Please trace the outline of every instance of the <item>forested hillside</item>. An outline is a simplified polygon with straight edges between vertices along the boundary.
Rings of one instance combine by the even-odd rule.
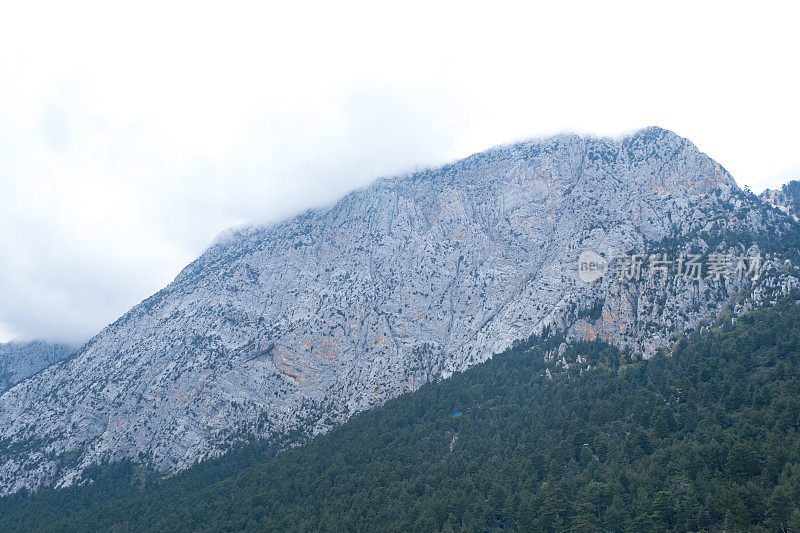
[[[221,530],[244,529],[301,530],[411,530],[668,531],[740,529],[800,530],[800,306],[792,299],[680,340],[673,349],[643,362],[600,342],[572,344],[563,355],[571,367],[559,370],[544,357],[562,343],[557,334],[529,340],[479,366],[386,403],[383,407],[356,416],[344,425],[300,447],[275,456],[256,444],[164,480],[127,463],[96,468],[91,486],[0,499],[1,529],[82,530]]]

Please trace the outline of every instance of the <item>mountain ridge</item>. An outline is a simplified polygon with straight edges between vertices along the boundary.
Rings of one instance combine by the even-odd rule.
[[[708,237],[744,227],[757,233],[767,226],[778,235],[796,230],[796,223],[739,190],[731,175],[687,140],[661,128],[650,128],[620,140],[562,136],[496,148],[443,167],[380,180],[345,196],[339,202],[263,228],[247,228],[213,245],[168,285],[111,324],[69,359],[12,388],[0,397],[0,494],[49,485],[66,486],[80,481],[83,470],[98,462],[131,458],[162,470],[181,470],[198,460],[219,455],[233,442],[297,433],[298,443],[398,394],[482,362],[518,340],[550,327],[565,331],[569,338],[595,337],[648,355],[730,304],[735,292],[751,295],[733,305],[736,313],[746,312],[762,298],[787,291],[798,282],[777,257],[766,257],[758,280],[645,280],[640,284],[608,277],[593,286],[579,282],[574,264],[582,248],[613,255],[633,250],[644,252],[666,239],[679,239],[684,247],[709,252]],[[714,248],[755,254],[752,243],[722,240]],[[593,320],[578,316],[581,309],[601,304],[601,312]]]
[[[43,341],[36,340],[25,342],[12,341],[5,343],[0,343],[0,395],[16,384],[26,379],[50,365],[67,357],[76,351],[77,347],[61,343],[51,343]]]

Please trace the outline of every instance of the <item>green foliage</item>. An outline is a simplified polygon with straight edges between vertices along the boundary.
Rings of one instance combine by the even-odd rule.
[[[386,403],[383,407],[353,417],[348,423],[299,447],[276,455],[264,445],[251,445],[165,480],[127,463],[97,467],[90,474],[93,483],[65,490],[18,495],[0,500],[2,530],[80,531],[85,530],[320,530],[455,531],[494,530],[577,531],[798,530],[800,519],[800,305],[784,300],[773,308],[752,313],[719,328],[698,332],[676,344],[671,354],[641,361],[600,342],[572,344],[565,354],[569,360],[580,354],[594,370],[555,372],[543,357],[563,341],[559,337],[533,338],[479,366]]]
[[[600,318],[602,314],[602,310],[605,303],[605,299],[599,299],[591,305],[578,311],[577,316],[578,320],[579,319],[587,318],[590,322],[594,322]]]

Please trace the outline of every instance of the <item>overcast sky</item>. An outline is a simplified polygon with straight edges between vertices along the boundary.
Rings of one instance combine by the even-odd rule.
[[[332,200],[376,177],[453,160],[501,143],[565,131],[615,136],[653,124],[687,137],[726,167],[740,183],[757,191],[800,176],[798,70],[800,12],[787,4],[670,2],[654,8],[641,1],[622,4],[550,2],[537,5],[395,2],[383,9],[377,2],[261,5],[226,2],[151,3],[136,1],[121,9],[110,2],[6,3],[0,10],[0,339],[84,340],[168,282],[222,230],[234,225],[272,221]]]

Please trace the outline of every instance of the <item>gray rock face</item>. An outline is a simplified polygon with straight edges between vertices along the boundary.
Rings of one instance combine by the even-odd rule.
[[[4,392],[16,384],[55,362],[63,359],[73,353],[77,348],[63,344],[38,341],[30,342],[16,342],[0,343],[0,393]]]
[[[760,197],[763,201],[793,217],[795,221],[800,220],[800,181],[794,180],[784,185],[779,189],[767,189],[761,193]]]
[[[654,127],[621,140],[562,136],[497,148],[438,169],[380,181],[348,195],[330,208],[313,210],[276,225],[241,230],[214,244],[163,290],[141,303],[90,341],[76,356],[50,367],[0,396],[0,493],[79,482],[82,469],[98,461],[132,458],[162,469],[177,470],[219,453],[237,439],[274,436],[296,430],[295,442],[336,425],[354,413],[475,364],[547,326],[562,328],[576,338],[601,337],[647,354],[721,309],[736,291],[762,294],[788,289],[796,280],[786,276],[762,276],[758,286],[747,280],[733,282],[658,280],[637,283],[612,278],[590,285],[577,280],[576,257],[586,248],[610,255],[648,249],[671,238],[681,245],[710,249],[706,234],[733,228],[776,231],[792,222],[739,190],[729,173],[681,137]],[[580,309],[599,304],[602,311],[594,319],[580,318]],[[763,270],[777,269],[780,263],[766,261]]]

